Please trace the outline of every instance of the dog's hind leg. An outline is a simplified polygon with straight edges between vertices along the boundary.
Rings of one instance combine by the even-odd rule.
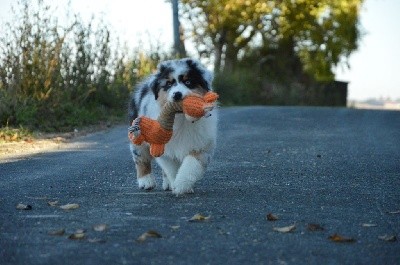
[[[151,190],[156,187],[156,183],[154,175],[151,172],[151,165],[152,157],[150,153],[148,145],[144,144],[139,146],[131,144],[130,147],[133,159],[136,167],[137,177],[138,186],[140,189]]]

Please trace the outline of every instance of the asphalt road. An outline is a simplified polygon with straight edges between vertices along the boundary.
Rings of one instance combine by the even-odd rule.
[[[16,160],[0,161],[0,264],[285,264],[400,264],[400,112],[357,110],[336,108],[260,107],[221,108],[218,147],[215,157],[203,180],[198,183],[194,194],[178,197],[162,190],[159,177],[157,189],[151,192],[139,191],[136,186],[134,170],[128,149],[127,126],[122,126],[81,138],[67,149]],[[138,242],[138,237],[150,230],[156,231],[162,238],[150,237]],[[198,212],[210,218],[200,222],[187,221]],[[69,203],[80,204],[78,209],[66,211],[57,207]],[[353,242],[335,242],[328,238],[336,233]],[[295,230],[288,233],[276,232],[274,228],[295,225]],[[68,239],[79,229],[84,229],[84,239]],[[16,210],[17,203],[31,204],[32,210]],[[107,224],[105,231],[94,231],[95,224]],[[309,224],[319,224],[323,231],[311,231]],[[269,221],[265,218],[270,212],[278,217],[278,221]],[[49,235],[50,231],[65,229],[64,235]],[[385,235],[390,239],[397,241],[387,241],[378,238]],[[49,200],[57,206],[48,205]]]

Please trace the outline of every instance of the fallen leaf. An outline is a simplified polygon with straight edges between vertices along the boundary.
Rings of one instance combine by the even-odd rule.
[[[279,227],[273,227],[273,230],[279,232],[284,233],[288,233],[293,231],[297,228],[296,227],[295,225],[289,225],[291,226]]]
[[[53,207],[56,206],[57,206],[58,202],[59,201],[48,201],[47,203],[48,205]]]
[[[93,228],[94,230],[98,232],[102,232],[106,230],[108,227],[106,224],[96,224],[98,225],[94,225]]]
[[[105,243],[106,241],[106,240],[98,238],[89,238],[88,241],[90,243]]]
[[[32,210],[32,206],[31,205],[27,205],[20,203],[16,205],[16,209],[21,210]]]
[[[269,213],[268,215],[267,213],[266,219],[269,221],[277,221],[279,218],[275,215],[271,213]]]
[[[187,221],[192,222],[200,222],[209,220],[212,217],[210,216],[204,216],[200,214],[195,214],[195,215]]]
[[[327,238],[334,242],[341,243],[353,243],[357,241],[353,238],[345,237],[335,233],[335,234],[332,235]]]
[[[71,234],[68,238],[72,240],[81,240],[85,238],[85,233],[73,233],[75,234]]]
[[[65,233],[65,229],[64,228],[60,229],[51,231],[48,232],[49,235],[56,236],[63,236]]]
[[[397,237],[394,235],[385,235],[381,236],[378,236],[379,239],[389,242],[393,242],[397,241]]]
[[[170,226],[170,228],[174,231],[178,230],[180,227],[181,226],[177,225],[175,226]]]
[[[162,236],[157,232],[153,230],[150,230],[144,233],[140,236],[137,238],[137,242],[144,242],[148,238],[152,237],[150,238],[161,238]]]
[[[60,206],[61,209],[66,210],[71,210],[79,208],[79,204],[72,203],[74,204],[68,204]]]
[[[324,229],[321,225],[313,223],[311,223],[307,225],[307,229],[310,231],[323,231]]]
[[[377,225],[376,224],[368,223],[364,223],[363,222],[362,227],[376,227]]]

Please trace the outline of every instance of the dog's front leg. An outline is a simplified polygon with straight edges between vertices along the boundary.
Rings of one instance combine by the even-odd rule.
[[[164,190],[172,190],[173,188],[172,184],[173,184],[177,174],[179,167],[179,163],[174,160],[170,158],[164,156],[160,156],[162,157],[156,158],[157,163],[159,164],[163,171],[163,181],[162,186]]]
[[[197,181],[203,177],[205,170],[205,166],[197,157],[192,155],[187,155],[184,159],[179,169],[175,180],[173,184],[173,193],[176,195],[181,195],[185,193],[193,193],[193,187],[196,181]]]
[[[155,177],[151,172],[151,165],[152,157],[150,156],[149,149],[148,145],[142,144],[144,145],[136,145],[130,144],[131,153],[136,167],[138,187],[141,189],[152,190],[156,185]]]

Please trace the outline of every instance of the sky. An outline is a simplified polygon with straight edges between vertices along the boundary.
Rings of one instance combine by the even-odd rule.
[[[336,70],[336,80],[349,82],[349,91],[348,96],[349,100],[364,100],[373,98],[400,99],[400,10],[400,0],[366,0],[361,10],[361,24],[364,35],[360,42],[359,49],[351,55],[349,60],[350,68],[340,67]],[[70,0],[74,14],[78,13],[85,19],[89,19],[93,15],[102,15],[105,19],[115,30],[122,40],[126,40],[130,46],[137,47],[139,39],[160,41],[166,48],[172,47],[173,38],[172,21],[172,10],[169,3],[164,0],[144,0],[140,1],[126,0]],[[0,23],[9,20],[11,4],[17,2],[13,0],[0,0]],[[67,0],[52,1],[57,2],[60,7],[66,6]]]

